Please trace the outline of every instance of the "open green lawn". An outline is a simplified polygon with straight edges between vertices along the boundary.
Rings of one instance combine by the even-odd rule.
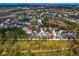
[[[75,43],[71,41],[67,41],[61,40],[62,41],[49,40],[45,41],[41,40],[34,40],[30,41],[17,41],[13,43],[11,42],[13,41],[5,41],[5,43],[4,44],[0,44],[0,55],[7,55],[8,56],[9,55],[14,56],[12,55],[17,56],[17,55],[20,56],[18,55],[25,56],[29,55],[29,56],[33,55],[38,56],[36,55],[41,56],[54,56],[54,55],[58,56],[59,54],[59,56],[63,55],[66,56],[70,56],[75,55],[73,56],[78,55],[79,55],[79,43],[77,43],[79,42]]]

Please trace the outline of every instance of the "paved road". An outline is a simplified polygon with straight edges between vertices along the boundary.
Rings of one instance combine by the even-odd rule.
[[[31,50],[31,52],[38,52],[36,53],[41,52],[53,52],[60,51],[58,49],[54,49],[52,50]],[[63,51],[64,50],[65,51],[69,49],[70,48],[65,48],[63,49],[64,48],[60,49]],[[29,51],[21,51],[21,53],[27,53]]]
[[[69,40],[67,39],[46,39],[49,40]],[[42,40],[40,39],[34,39],[34,38],[31,40]],[[26,39],[17,39],[20,40],[28,40]]]

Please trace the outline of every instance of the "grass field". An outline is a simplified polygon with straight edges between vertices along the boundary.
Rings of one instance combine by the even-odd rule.
[[[16,55],[27,56],[55,56],[53,55],[59,56],[57,55],[62,56],[60,55],[66,56],[70,56],[75,55],[73,56],[78,55],[79,55],[79,43],[77,43],[79,42],[75,43],[71,41],[69,41],[65,40],[67,41],[63,40],[43,40],[45,41],[41,40],[33,40],[31,41],[17,41],[13,43],[10,42],[12,41],[7,41],[3,44],[0,44],[0,55],[7,55],[8,56],[9,55],[14,56],[12,55],[16,56],[14,55],[18,56]]]

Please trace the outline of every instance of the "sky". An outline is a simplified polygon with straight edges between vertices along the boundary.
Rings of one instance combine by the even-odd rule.
[[[79,3],[79,0],[0,0],[0,3]]]

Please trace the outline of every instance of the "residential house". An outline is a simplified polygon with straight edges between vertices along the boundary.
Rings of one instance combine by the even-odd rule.
[[[39,33],[37,33],[37,36],[41,37],[44,36],[48,36],[45,34],[47,33],[43,31],[45,30],[41,29]]]
[[[67,38],[71,39],[75,39],[75,37],[77,33],[75,32],[68,32],[68,36],[70,37]]]
[[[53,38],[56,39],[57,35],[55,29],[53,29],[52,32]]]
[[[43,27],[45,25],[43,24],[41,19],[38,19],[37,23],[35,24],[39,27]]]
[[[23,18],[25,19],[18,19],[17,22],[21,24],[30,24],[31,20],[32,19],[27,19]]]
[[[58,39],[62,39],[63,37],[62,36],[63,30],[60,30],[56,32],[56,36],[57,34],[56,38]]]
[[[27,29],[23,31],[25,31],[25,33],[30,34],[32,34],[32,30],[31,29]]]

